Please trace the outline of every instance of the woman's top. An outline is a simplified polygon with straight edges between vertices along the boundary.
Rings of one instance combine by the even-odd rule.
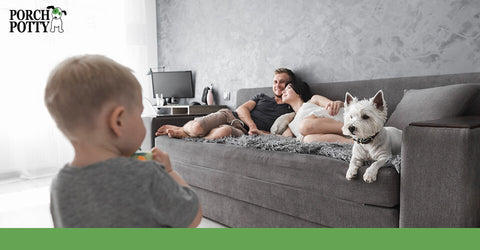
[[[331,118],[335,120],[343,123],[343,118],[344,108],[340,108],[339,112],[335,116],[331,116],[328,111],[324,108],[320,106],[309,102],[305,102],[302,106],[296,113],[295,118],[290,122],[289,127],[291,131],[299,141],[303,141],[303,135],[299,131],[299,125],[300,121],[309,116],[314,115],[317,117],[322,117]]]

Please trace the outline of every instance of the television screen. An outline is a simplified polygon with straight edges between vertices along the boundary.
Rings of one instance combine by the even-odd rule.
[[[170,97],[179,98],[194,98],[194,90],[192,76],[192,71],[173,71],[171,72],[152,72],[152,74],[153,98],[157,93],[160,97],[162,93],[164,98],[172,98]]]

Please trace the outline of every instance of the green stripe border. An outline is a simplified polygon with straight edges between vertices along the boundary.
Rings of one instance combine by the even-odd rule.
[[[166,247],[173,249],[290,249],[390,249],[478,249],[480,229],[0,229],[0,244],[3,249],[167,249]]]
[[[299,249],[418,249],[478,249],[480,229],[234,229],[221,229],[0,229],[0,243],[3,249],[167,249],[167,247],[174,249],[288,249],[294,250]]]

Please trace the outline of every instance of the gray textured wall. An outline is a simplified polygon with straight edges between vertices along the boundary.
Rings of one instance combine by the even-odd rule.
[[[273,69],[280,67],[290,67],[307,82],[325,82],[471,72],[480,72],[480,0],[263,0],[157,0],[157,21],[159,66],[165,66],[167,70],[193,70],[196,78],[196,100],[200,99],[202,88],[212,82],[216,91],[216,102],[233,106],[235,90],[246,87],[270,86]],[[225,89],[232,92],[231,101],[225,101],[220,97]]]

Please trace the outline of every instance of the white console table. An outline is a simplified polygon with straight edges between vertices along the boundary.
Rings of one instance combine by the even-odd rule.
[[[196,105],[192,106],[186,105],[166,105],[162,106],[154,106],[154,108],[159,109],[170,109],[170,113],[171,115],[180,114],[207,114],[215,112],[221,109],[227,107],[224,105]]]

